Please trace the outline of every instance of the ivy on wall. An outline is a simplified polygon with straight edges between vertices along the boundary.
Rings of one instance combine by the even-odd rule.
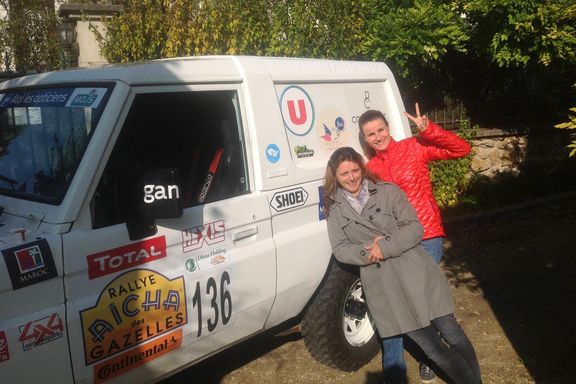
[[[441,208],[454,206],[458,203],[460,197],[467,187],[469,180],[469,173],[472,160],[472,153],[467,156],[459,159],[444,161],[437,161],[432,163],[430,167],[434,195],[436,200]],[[461,127],[456,133],[465,140],[470,143],[475,138],[478,128],[477,126],[471,127],[468,119],[461,122]]]

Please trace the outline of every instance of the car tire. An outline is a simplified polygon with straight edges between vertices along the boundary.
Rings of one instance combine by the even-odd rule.
[[[345,371],[354,371],[362,367],[372,360],[380,349],[379,338],[372,323],[362,292],[361,283],[357,273],[352,270],[333,261],[324,280],[306,311],[301,322],[302,333],[306,347],[311,355],[320,362],[328,366]]]

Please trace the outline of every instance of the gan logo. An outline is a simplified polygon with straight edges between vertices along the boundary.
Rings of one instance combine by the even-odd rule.
[[[160,185],[144,185],[144,203],[150,204],[157,200],[163,200],[170,199],[168,200],[177,199],[180,197],[179,191],[179,187],[176,185],[166,185],[168,186]]]
[[[87,256],[89,279],[93,279],[102,276],[127,269],[166,257],[166,240],[164,236],[160,236],[152,239],[112,249]]]
[[[313,127],[315,115],[311,98],[304,89],[298,86],[293,85],[286,88],[282,93],[280,97],[280,104],[284,123],[287,129],[293,134],[297,136],[304,136],[308,134]]]
[[[60,338],[63,336],[64,329],[62,320],[56,312],[51,315],[41,319],[29,322],[19,327],[20,333],[19,340],[22,344],[24,352],[35,347],[47,343]]]
[[[182,244],[183,252],[189,252],[203,247],[204,243],[211,245],[221,242],[225,240],[225,227],[224,220],[220,220],[187,229],[182,232]]]
[[[88,365],[117,354],[181,327],[187,323],[187,313],[184,280],[182,276],[170,279],[155,271],[144,269],[137,269],[126,272],[110,282],[101,292],[96,304],[92,307],[80,311],[86,363]]]
[[[275,193],[272,197],[270,205],[275,211],[280,212],[296,207],[304,205],[308,197],[308,193],[301,187],[289,190]]]
[[[9,360],[10,357],[9,352],[7,340],[4,331],[0,331],[0,363]]]
[[[56,277],[57,273],[50,248],[46,239],[42,239],[34,242],[20,245],[19,246],[3,250],[2,253],[9,272],[13,288],[17,289],[31,285]]]

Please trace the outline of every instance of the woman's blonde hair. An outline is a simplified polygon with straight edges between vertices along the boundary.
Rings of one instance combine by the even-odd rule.
[[[339,185],[336,176],[336,171],[340,164],[345,161],[349,161],[358,164],[361,170],[362,177],[373,181],[374,179],[366,168],[363,157],[351,147],[342,147],[334,151],[329,160],[327,165],[325,177],[323,202],[324,200],[324,210],[326,215],[328,217],[330,208],[334,200],[334,195]]]

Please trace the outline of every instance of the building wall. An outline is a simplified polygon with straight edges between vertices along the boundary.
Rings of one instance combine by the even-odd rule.
[[[101,34],[105,35],[106,31],[105,27],[101,21],[86,21],[78,20],[76,24],[76,39],[78,46],[78,67],[93,67],[109,63],[101,54],[99,45],[96,39],[95,33],[93,32],[92,28],[96,28]]]

